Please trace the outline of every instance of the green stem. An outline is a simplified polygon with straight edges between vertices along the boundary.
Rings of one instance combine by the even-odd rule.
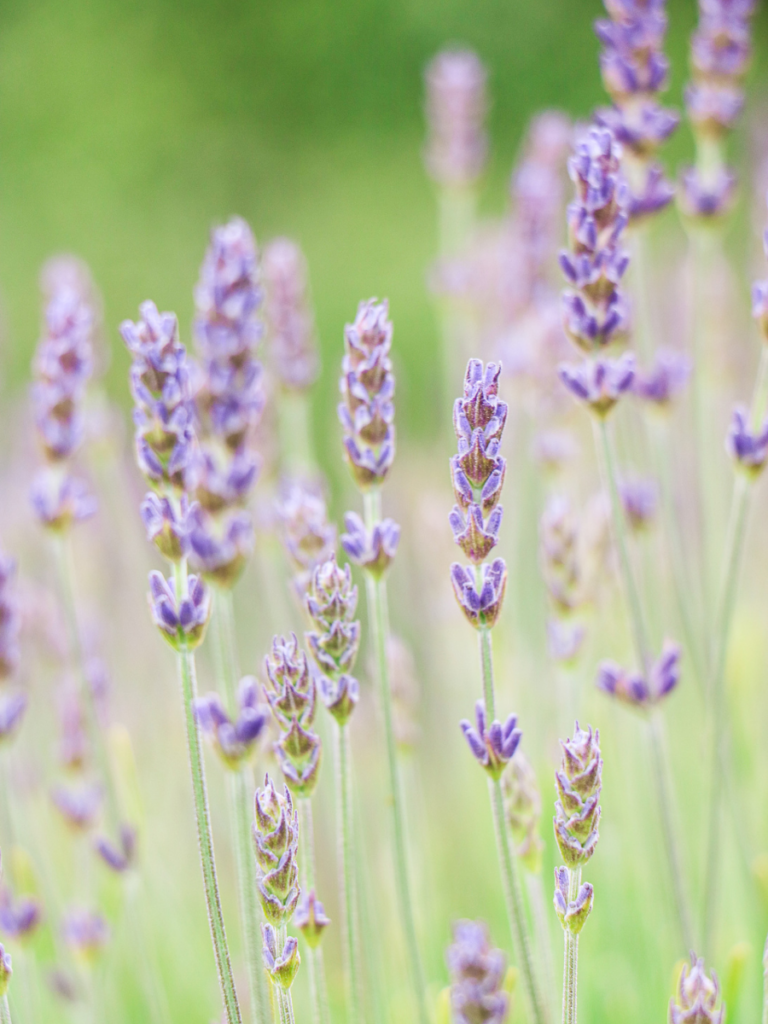
[[[351,757],[348,726],[335,723],[336,747],[336,782],[339,831],[339,862],[341,877],[343,928],[343,940],[348,996],[350,1022],[358,1022],[362,1019],[360,1015],[360,971],[355,870],[354,863],[354,836]]]
[[[762,1024],[768,1024],[768,937],[764,946],[763,957],[763,1001]]]
[[[429,1018],[426,1007],[424,978],[415,924],[414,907],[409,878],[403,800],[401,790],[394,725],[387,653],[387,641],[389,632],[386,583],[366,573],[367,603],[384,725],[391,804],[393,820],[395,870],[399,907],[420,1022],[428,1024]],[[381,519],[381,497],[379,488],[375,488],[364,493],[365,524],[369,530]]]
[[[12,1024],[10,1011],[7,994],[4,994],[0,1000],[0,1024]]]
[[[535,1024],[544,1024],[546,1019],[535,973],[525,915],[524,903],[518,875],[516,859],[511,850],[505,816],[501,784],[499,780],[489,780],[489,786],[497,849],[502,878],[502,884],[516,958],[521,968],[525,988]],[[490,629],[484,628],[479,631],[483,686],[487,721],[492,721],[495,716],[495,703],[491,638]]]
[[[313,1010],[313,1024],[331,1024],[328,1004],[323,953],[321,946],[307,948],[309,967],[310,992]],[[304,889],[308,892],[316,889],[314,829],[311,799],[299,799],[298,804],[299,808],[302,863]]]
[[[196,695],[195,655],[184,647],[178,654],[178,663],[181,686],[199,848],[205,895],[214,953],[222,996],[228,1024],[242,1024],[241,1016],[232,971],[222,910],[219,895],[205,776],[199,732],[194,710],[194,702]],[[181,595],[185,582],[186,564],[174,565],[177,599]]]
[[[282,462],[284,469],[290,474],[303,475],[316,473],[316,462],[313,451],[311,416],[311,409],[308,393],[291,391],[283,389],[280,394],[278,407],[279,419],[279,432]]]
[[[564,928],[564,969],[563,992],[563,1009],[562,1016],[563,1024],[577,1024],[577,993],[578,971],[578,946],[579,936],[571,933],[569,929]],[[581,881],[581,868],[568,869],[569,883],[569,903],[577,899]]]

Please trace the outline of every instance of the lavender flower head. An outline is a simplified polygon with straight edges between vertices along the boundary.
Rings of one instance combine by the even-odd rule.
[[[344,348],[340,386],[342,401],[338,407],[338,415],[343,429],[345,457],[358,488],[365,489],[382,484],[393,464],[395,452],[394,399],[395,383],[390,356],[393,328],[388,316],[388,302],[371,299],[359,304],[355,321],[344,328]]]
[[[197,503],[190,503],[185,493],[177,503],[169,494],[161,496],[152,491],[145,496],[139,511],[147,533],[147,539],[154,544],[162,555],[170,562],[178,562],[189,553],[189,538],[192,527],[192,518],[198,507]]]
[[[367,529],[362,519],[357,513],[349,512],[344,516],[345,533],[341,535],[340,542],[350,560],[378,579],[385,574],[396,554],[400,535],[400,526],[391,519],[387,518],[374,524],[371,530]]]
[[[268,713],[259,700],[257,683],[255,677],[247,676],[240,680],[237,696],[237,716],[233,719],[227,712],[217,694],[212,693],[197,699],[194,704],[194,712],[201,730],[225,765],[233,770],[240,770],[253,755],[257,741],[264,731],[268,720]]]
[[[313,889],[308,892],[303,893],[300,900],[293,918],[293,925],[301,931],[308,945],[313,949],[319,946],[324,929],[331,923],[325,912],[323,905],[317,898]]]
[[[21,621],[15,585],[16,575],[16,564],[15,560],[0,553],[0,681],[6,680],[13,676],[17,670],[20,656],[19,641]]]
[[[681,650],[678,644],[665,640],[660,656],[652,665],[646,675],[636,672],[629,672],[613,662],[604,662],[599,668],[596,683],[598,689],[638,710],[648,711],[672,692],[679,682]]]
[[[604,0],[611,20],[601,19],[596,22],[595,30],[604,48],[600,59],[604,84],[614,103],[614,107],[597,112],[598,123],[610,129],[632,155],[633,186],[629,207],[630,218],[635,219],[663,208],[673,198],[673,189],[664,179],[662,168],[651,160],[656,150],[673,133],[679,122],[678,114],[661,106],[657,97],[667,86],[668,62],[662,50],[667,24],[664,0]]]
[[[342,570],[337,563],[334,555],[329,560],[315,569],[307,595],[306,606],[310,618],[315,628],[306,635],[311,655],[322,672],[336,679],[353,667],[356,658],[360,639],[360,622],[354,619],[358,595],[357,587],[353,585],[349,565]]]
[[[715,972],[710,977],[704,972],[704,960],[691,953],[691,965],[683,965],[675,999],[670,1000],[668,1020],[670,1024],[723,1024],[725,1016],[725,1007],[722,1003],[718,1008],[719,983]]]
[[[630,478],[620,482],[618,489],[625,516],[629,526],[633,531],[638,532],[648,527],[655,518],[658,504],[658,488],[654,480],[642,478]]]
[[[253,836],[257,867],[259,896],[267,922],[279,928],[289,921],[296,907],[300,895],[297,858],[299,829],[298,816],[287,787],[282,796],[278,794],[271,780],[267,774],[264,787],[256,791],[254,804],[255,808],[255,821],[253,825]]]
[[[560,265],[571,287],[563,296],[564,324],[569,337],[581,350],[590,351],[605,346],[626,332],[628,321],[626,304],[619,286],[629,262],[629,257],[619,244],[628,220],[628,191],[620,169],[622,150],[610,130],[594,126],[578,143],[568,165],[569,174],[576,188],[576,197],[567,210],[570,250],[561,252]]]
[[[283,482],[277,508],[280,536],[294,574],[294,589],[303,606],[306,591],[314,568],[327,561],[336,550],[336,529],[329,520],[326,503],[320,486],[304,479],[294,478]]]
[[[263,938],[263,959],[266,970],[273,982],[285,992],[289,991],[299,968],[301,961],[296,938],[291,936],[286,937],[281,951],[278,945],[278,935],[272,924],[266,923],[261,925]]]
[[[294,391],[306,391],[316,380],[320,370],[314,319],[310,302],[307,263],[299,245],[287,238],[276,238],[264,249],[263,270],[266,287],[266,312],[272,360],[279,379],[284,388]]]
[[[633,384],[635,373],[635,359],[631,353],[625,353],[617,359],[605,359],[585,360],[578,364],[562,364],[559,368],[559,376],[568,391],[578,400],[582,402],[599,418],[603,418],[609,414],[622,396],[629,392]]]
[[[312,727],[315,715],[317,686],[304,653],[299,647],[297,637],[292,633],[290,638],[273,637],[271,653],[265,658],[267,681],[264,692],[275,719],[280,726],[281,732],[274,749],[287,784],[297,797],[308,798],[317,784],[322,750],[320,738]]]
[[[754,479],[761,473],[768,458],[768,416],[764,421],[761,427],[755,431],[751,426],[749,412],[744,406],[738,406],[734,411],[726,442],[727,451],[738,467],[749,477]]]
[[[503,988],[506,965],[503,951],[491,948],[486,927],[482,922],[460,921],[454,925],[452,945],[447,948],[446,959],[451,979],[451,1007],[455,1024],[504,1024],[509,1008],[509,998]]]
[[[150,590],[149,595],[150,608],[153,620],[167,642],[177,651],[192,650],[202,642],[211,612],[210,594],[202,580],[193,574],[181,583],[181,591],[178,596],[172,578],[166,579],[159,571],[152,571],[149,575]]]
[[[447,50],[438,54],[427,67],[425,77],[427,92],[426,110],[429,133],[425,156],[428,172],[437,183],[446,188],[465,188],[473,184],[482,171],[487,153],[487,141],[484,125],[487,107],[486,86],[486,71],[478,57],[470,50]]]
[[[99,913],[85,909],[77,908],[69,911],[65,916],[62,926],[62,935],[66,944],[77,958],[91,964],[102,951],[110,939],[110,932],[106,921]]]
[[[589,883],[582,883],[574,900],[569,900],[570,886],[570,873],[566,866],[555,867],[555,887],[554,902],[555,910],[564,930],[569,932],[573,935],[578,935],[582,929],[592,909],[594,898],[593,886]]]
[[[666,410],[684,389],[690,377],[692,368],[690,359],[683,353],[669,348],[661,348],[656,351],[654,364],[647,370],[636,368],[632,384],[632,392],[649,405],[658,409]]]
[[[94,842],[94,850],[108,868],[118,874],[122,874],[135,864],[137,852],[137,833],[135,828],[127,823],[119,826],[117,837],[115,841],[103,835],[97,837]]]
[[[573,738],[561,742],[563,754],[560,769],[554,774],[558,798],[555,804],[555,816],[554,820],[555,836],[563,859],[568,868],[576,868],[587,862],[594,852],[599,836],[598,830],[600,815],[599,797],[601,792],[602,762],[599,744],[599,732],[589,727],[586,731],[581,729],[577,721]]]
[[[476,722],[475,727],[467,720],[463,720],[460,725],[472,753],[477,761],[488,773],[492,779],[500,779],[505,767],[514,755],[523,734],[517,727],[517,716],[511,714],[504,723],[497,721],[487,723],[484,701],[478,701],[475,706]]]
[[[4,888],[0,894],[0,931],[4,937],[19,942],[23,942],[32,936],[41,922],[42,918],[42,910],[39,900],[32,896],[23,895],[14,899],[9,889]]]
[[[85,783],[79,785],[66,787],[62,785],[55,787],[51,793],[52,802],[66,822],[73,830],[83,832],[90,830],[96,822],[102,806],[103,798],[102,787],[97,783]]]
[[[518,749],[505,768],[501,778],[506,819],[516,846],[516,854],[528,870],[535,873],[541,870],[543,843],[539,835],[539,824],[542,807],[541,798],[534,770],[521,749]]]

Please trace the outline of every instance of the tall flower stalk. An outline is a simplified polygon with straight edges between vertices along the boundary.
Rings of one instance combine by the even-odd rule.
[[[125,320],[120,331],[133,359],[130,378],[135,410],[137,462],[152,488],[141,507],[149,537],[173,568],[169,579],[157,571],[150,572],[150,605],[153,621],[177,655],[200,857],[211,936],[227,1024],[241,1024],[241,1015],[232,971],[218,887],[205,774],[195,704],[197,687],[194,651],[203,640],[211,612],[211,597],[201,577],[188,574],[187,561],[197,503],[190,503],[185,488],[196,444],[187,352],[179,340],[175,314],[158,312],[154,303],[146,302],[140,308],[142,319],[137,323]]]
[[[345,346],[340,384],[342,399],[338,411],[344,434],[344,454],[355,484],[363,494],[364,520],[356,513],[348,513],[345,519],[346,532],[340,540],[349,558],[365,572],[369,623],[383,716],[393,823],[395,872],[401,925],[404,933],[413,988],[420,1019],[427,1024],[424,977],[415,923],[414,903],[409,875],[404,806],[397,756],[387,649],[389,633],[388,600],[385,576],[396,554],[401,529],[392,519],[382,517],[381,488],[393,464],[395,451],[394,400],[395,380],[390,356],[393,328],[388,316],[388,303],[373,299],[360,303],[354,323],[346,325],[344,338]]]
[[[514,714],[502,722],[496,720],[491,631],[500,614],[507,581],[507,568],[501,557],[488,564],[486,560],[497,543],[503,512],[499,502],[507,464],[499,452],[508,406],[497,397],[501,367],[491,362],[485,368],[479,360],[472,359],[467,367],[462,398],[456,400],[453,417],[459,453],[451,458],[451,473],[456,503],[449,518],[456,542],[473,565],[471,569],[454,562],[450,572],[456,599],[468,621],[478,632],[484,698],[476,704],[476,727],[464,720],[461,725],[472,753],[489,775],[489,788],[504,895],[515,949],[531,1014],[536,1024],[543,1024],[546,1015],[532,956],[517,865],[506,826],[501,775],[517,749],[521,736]]]

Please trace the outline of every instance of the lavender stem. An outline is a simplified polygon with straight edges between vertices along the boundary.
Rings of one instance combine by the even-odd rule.
[[[577,1018],[578,945],[579,936],[574,934],[568,929],[564,929],[564,967],[563,990],[563,1007],[562,1018],[563,1024],[576,1024]],[[581,883],[581,867],[574,869],[568,869],[569,885],[569,902],[576,901]]]
[[[290,989],[284,989],[280,986],[276,986],[278,994],[282,1024],[295,1024],[295,1020],[292,999],[292,995]],[[287,935],[287,929],[285,923],[277,929],[277,948],[281,950],[284,948]],[[356,1021],[359,1018],[351,1018]]]
[[[193,708],[196,695],[195,655],[185,648],[179,652],[178,661],[184,712],[188,751],[203,881],[214,955],[228,1024],[243,1024],[235,988],[218,888],[205,775],[198,725]],[[186,588],[186,560],[173,566],[177,599],[180,603]]]
[[[330,1020],[323,954],[321,945],[314,948],[308,945],[309,976],[314,1024],[330,1024]],[[308,892],[316,889],[315,852],[313,815],[311,798],[298,800],[304,889]]]
[[[394,729],[389,669],[386,650],[389,629],[388,624],[387,589],[384,580],[376,580],[371,573],[365,573],[368,610],[384,724],[394,836],[395,871],[401,919],[404,930],[419,1018],[422,1024],[428,1024],[429,1019],[426,1007],[424,978],[416,930],[408,868],[403,800],[401,791]],[[381,495],[378,486],[364,492],[364,508],[366,528],[372,530],[374,525],[381,520]]]
[[[258,903],[255,861],[251,847],[252,794],[253,789],[250,766],[246,765],[238,771],[229,773],[229,810],[234,842],[239,901],[246,956],[251,1006],[251,1017],[253,1024],[269,1024],[271,1017],[268,1007],[267,983],[263,966],[260,926],[262,917]],[[238,671],[235,643],[233,602],[231,591],[220,589],[216,591],[213,635],[216,670],[222,682],[228,710],[232,714],[236,706],[236,690]]]
[[[654,715],[649,720],[649,735],[663,835],[671,875],[681,939],[686,949],[692,949],[691,920],[683,880],[681,862],[672,809],[671,784],[668,775],[663,736]],[[619,564],[629,608],[631,625],[638,663],[644,673],[649,670],[651,662],[638,590],[629,558],[626,536],[626,527],[616,480],[616,468],[606,421],[601,419],[598,428],[606,478],[610,494],[616,545],[619,557]]]
[[[359,939],[357,925],[357,907],[354,859],[354,834],[350,743],[348,725],[334,724],[336,739],[336,780],[339,833],[339,861],[341,876],[341,888],[343,904],[343,936],[349,1007],[349,1021],[360,1022],[360,986]]]
[[[764,946],[763,957],[763,987],[764,985],[763,1001],[762,1024],[768,1024],[768,937]]]
[[[0,1000],[0,1024],[12,1024],[12,1020],[7,995],[4,994]]]

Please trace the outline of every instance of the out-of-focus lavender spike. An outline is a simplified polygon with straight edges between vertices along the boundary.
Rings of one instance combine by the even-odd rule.
[[[477,701],[475,709],[476,723],[474,727],[468,720],[463,720],[460,725],[471,751],[473,755],[493,779],[499,779],[517,749],[523,733],[517,727],[517,715],[510,715],[504,723],[498,721],[488,722],[486,717],[484,701]]]
[[[539,523],[540,559],[545,584],[556,609],[561,613],[569,613],[575,610],[583,600],[582,569],[579,548],[579,535],[577,519],[567,499],[560,495],[553,495],[547,502]]]
[[[503,952],[490,946],[487,928],[483,923],[464,920],[453,924],[453,944],[447,948],[446,959],[451,979],[451,1007],[455,1024],[476,1024],[479,1020],[485,1024],[504,1024],[509,1008],[509,997],[503,988],[506,964]]]
[[[764,421],[761,427],[756,430],[751,427],[749,411],[744,407],[739,405],[734,411],[726,442],[727,451],[738,467],[750,477],[755,478],[761,473],[768,458],[768,416]]]
[[[387,659],[389,668],[395,738],[399,749],[403,751],[412,751],[417,744],[420,737],[419,713],[420,691],[419,676],[412,651],[401,638],[394,634],[389,637],[387,645]]]
[[[344,517],[345,533],[341,535],[340,541],[345,552],[353,563],[363,568],[377,578],[382,578],[396,555],[400,534],[400,526],[391,519],[387,518],[375,524],[371,530],[367,529],[361,517],[356,512],[347,512]]]
[[[517,848],[516,853],[528,870],[535,873],[541,869],[542,853],[544,845],[539,834],[539,825],[542,807],[541,797],[534,770],[522,750],[518,749],[505,768],[501,779],[507,821]]]
[[[95,851],[102,861],[109,869],[118,874],[125,872],[136,862],[137,833],[134,827],[124,823],[119,829],[116,842],[105,836],[98,836],[93,843]]]
[[[436,182],[445,187],[458,188],[470,186],[482,173],[487,153],[487,139],[484,125],[487,108],[486,83],[486,70],[476,54],[468,50],[447,50],[438,54],[428,65],[425,75],[427,94],[426,109],[429,132],[425,155],[427,170]]]
[[[535,436],[532,446],[532,455],[536,462],[548,473],[557,473],[578,453],[578,445],[570,432],[552,429],[543,431]]]
[[[725,1017],[725,1007],[722,1003],[718,1006],[720,990],[718,979],[714,972],[709,977],[705,972],[703,959],[696,957],[695,953],[691,953],[691,964],[683,966],[677,988],[676,997],[670,1000],[668,1020],[670,1024],[723,1024]]]
[[[646,370],[636,367],[632,388],[633,393],[648,403],[660,409],[668,409],[673,401],[678,397],[690,379],[692,368],[690,358],[683,353],[670,348],[662,348],[656,351],[654,364]]]
[[[15,560],[0,553],[0,681],[8,679],[14,675],[18,667],[20,655],[19,640],[21,621],[18,600],[16,593],[16,575],[17,569]]]
[[[737,181],[735,173],[723,166],[710,177],[706,178],[695,168],[688,168],[681,173],[678,200],[682,211],[689,217],[707,220],[723,215],[731,208],[735,195]]]
[[[210,516],[198,505],[190,515],[189,549],[191,559],[195,567],[205,578],[225,587],[231,587],[240,576],[254,545],[253,522],[250,513],[242,509],[229,510],[216,517]]]
[[[145,497],[140,509],[141,517],[147,532],[147,537],[158,549],[165,558],[172,562],[178,562],[189,553],[189,536],[191,529],[191,516],[197,508],[197,503],[190,503],[188,497],[184,493],[177,504],[169,495],[160,495],[150,491]]]
[[[590,727],[582,731],[577,721],[573,738],[561,742],[563,753],[560,769],[555,773],[556,789],[558,796],[555,806],[556,814],[554,819],[555,835],[562,857],[569,869],[579,867],[588,861],[594,852],[599,837],[600,801],[602,766],[599,743],[599,732]]]
[[[630,353],[626,353],[617,359],[613,360],[606,359],[586,360],[579,364],[562,364],[559,368],[560,379],[573,396],[587,405],[592,412],[599,417],[605,417],[614,407],[621,397],[629,391],[634,380],[635,368],[634,356]]]
[[[388,315],[388,302],[372,299],[360,303],[354,323],[346,325],[344,336],[345,347],[340,384],[342,400],[338,407],[338,415],[343,428],[345,456],[357,486],[362,489],[383,483],[393,463],[395,454],[394,400],[395,382],[390,355],[393,327]]]
[[[293,925],[301,932],[310,948],[314,949],[319,946],[324,929],[331,923],[325,912],[323,905],[317,898],[314,889],[302,893],[293,918]]]
[[[638,710],[648,711],[669,694],[679,683],[681,650],[678,645],[666,640],[661,653],[645,677],[640,672],[630,672],[613,662],[603,662],[599,668],[596,682],[597,688]]]
[[[74,829],[80,831],[88,831],[95,823],[101,810],[103,802],[103,789],[99,783],[85,783],[74,786],[59,785],[50,792],[53,803],[64,819]]]
[[[586,635],[586,629],[583,624],[555,618],[547,621],[547,646],[549,655],[556,661],[566,664],[573,663],[581,651]]]
[[[40,924],[43,916],[40,901],[33,896],[23,895],[14,898],[8,888],[4,888],[0,894],[0,931],[4,937],[19,942],[23,942],[32,937]]]
[[[271,358],[281,384],[289,390],[305,391],[316,381],[320,369],[314,318],[310,302],[307,262],[298,244],[287,238],[276,238],[265,247],[263,259],[263,271],[266,288],[266,312]]]
[[[654,480],[643,478],[630,478],[619,482],[618,488],[625,516],[630,527],[633,531],[638,532],[649,526],[655,518],[658,507],[658,486]]]
[[[66,680],[62,685],[57,696],[60,735],[58,753],[58,762],[66,769],[79,769],[84,766],[89,752],[89,744],[79,686],[73,685],[71,680]]]
[[[82,908],[74,908],[67,912],[62,923],[62,936],[66,944],[77,958],[88,963],[92,963],[104,949],[110,938],[110,931],[106,921],[102,915],[97,912]]]
[[[172,579],[166,579],[159,571],[152,571],[149,576],[149,601],[153,620],[167,642],[177,651],[185,649],[192,650],[202,642],[211,612],[211,603],[209,591],[199,577],[191,575],[186,580],[180,599],[178,600]]]
[[[195,716],[203,733],[223,762],[233,770],[239,770],[254,755],[256,742],[265,730],[269,717],[266,707],[259,701],[257,681],[253,676],[247,676],[240,680],[237,697],[237,717],[233,720],[227,712],[217,694],[211,693],[196,700],[194,706]]]
[[[763,280],[753,284],[752,297],[752,314],[758,323],[763,337],[764,341],[768,342],[768,280]],[[768,257],[768,230],[766,230],[763,237],[764,241],[764,248],[767,259]],[[768,202],[768,196],[765,201]]]
[[[667,24],[664,0],[621,2],[604,0],[610,19],[599,19],[594,26],[602,45],[601,66],[604,84],[614,103],[612,108],[598,110],[596,117],[598,123],[610,129],[616,138],[631,154],[629,215],[633,221],[664,208],[673,199],[674,189],[665,179],[661,166],[653,161],[654,154],[675,130],[679,122],[677,113],[660,105],[658,96],[667,86],[668,62],[662,50]]]
[[[299,478],[292,478],[282,482],[277,507],[281,538],[294,574],[294,589],[302,604],[314,568],[328,559],[336,550],[336,529],[328,518],[326,502],[319,484]]]

